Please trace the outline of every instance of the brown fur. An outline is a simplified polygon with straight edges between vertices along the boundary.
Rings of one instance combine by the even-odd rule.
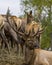
[[[5,21],[6,17],[4,17],[2,15],[0,16],[0,23],[3,22],[2,24],[3,25],[3,29],[1,30],[1,33],[3,36],[2,36],[4,40],[4,42],[6,42],[7,45],[9,45],[9,44],[7,44],[8,43],[8,40],[6,41],[6,39],[4,38],[5,37],[5,33],[9,34],[15,41],[17,43],[18,46],[18,38],[16,32],[13,30],[12,25],[13,27],[16,28],[14,27],[12,22],[6,22],[7,20]],[[4,32],[4,31],[7,31],[7,32]],[[4,32],[4,34],[2,34]],[[10,20],[10,21],[12,21]],[[9,24],[9,23],[11,23]],[[0,24],[1,25],[1,24]],[[1,26],[0,26],[1,27]],[[2,31],[3,30],[3,31]]]
[[[34,55],[33,53],[34,56],[32,58],[34,57],[34,58],[33,62],[31,59],[30,63],[31,63],[33,63],[29,65],[52,65],[52,52],[50,51],[48,51],[40,49],[34,49]],[[35,56],[36,56],[37,57],[35,57]],[[32,62],[31,62],[31,61],[32,61]]]
[[[15,16],[11,15],[13,16],[10,16],[10,19],[14,20],[14,22],[16,25],[18,29],[19,29],[22,24],[22,19],[18,18],[20,17]],[[2,17],[6,18],[6,15],[1,14]]]
[[[17,28],[19,29],[21,25],[22,21],[20,18],[16,17],[13,17],[12,15],[11,19],[13,19],[16,24]]]
[[[38,23],[34,21],[34,23],[32,20],[32,22],[26,25],[26,29],[25,29],[27,33],[32,32],[32,29],[34,29],[35,34],[38,30],[39,29],[40,30],[41,29],[41,25]]]

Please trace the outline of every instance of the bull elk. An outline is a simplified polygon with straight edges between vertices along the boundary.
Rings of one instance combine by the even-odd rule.
[[[52,65],[52,52],[50,51],[43,50],[39,48],[39,45],[37,41],[38,41],[37,38],[36,38],[38,34],[41,34],[43,30],[38,31],[35,34],[31,35],[29,34],[29,35],[21,34],[19,33],[21,35],[23,36],[23,39],[24,39],[24,37],[26,37],[26,39],[25,39],[25,43],[24,43],[26,47],[30,50],[28,52],[30,51],[33,51],[31,56],[30,59],[29,58],[27,58],[27,56],[25,57],[26,63],[24,65]],[[28,53],[25,53],[28,54]],[[29,59],[29,60],[28,59]],[[28,60],[28,61],[27,60]]]
[[[27,61],[29,62],[24,65],[52,65],[52,52],[50,51],[43,50],[41,49],[37,46],[37,42],[35,43],[30,40],[31,42],[28,41],[26,44],[27,44],[27,47],[31,50],[29,51],[33,50],[32,55],[29,61]],[[37,33],[35,36],[36,38]],[[36,40],[35,39],[35,41],[36,41]],[[30,44],[31,44],[31,45],[30,46]],[[26,57],[27,57],[27,56],[26,55]]]

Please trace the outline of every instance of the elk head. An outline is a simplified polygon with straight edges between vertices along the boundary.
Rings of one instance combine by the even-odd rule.
[[[37,37],[38,33],[40,35],[42,33],[43,29],[41,30],[39,32],[39,30],[35,33],[31,35],[31,33],[30,31],[28,35],[24,33],[18,32],[25,41],[25,43],[24,43],[26,47],[28,47],[30,49],[39,48],[39,45]]]

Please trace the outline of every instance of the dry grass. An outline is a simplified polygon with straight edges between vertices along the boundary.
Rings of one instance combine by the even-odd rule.
[[[1,50],[3,49],[0,49],[0,65],[21,65],[24,61],[24,56],[20,56],[20,54],[17,54],[15,51],[11,50],[9,55],[8,52],[6,49]]]

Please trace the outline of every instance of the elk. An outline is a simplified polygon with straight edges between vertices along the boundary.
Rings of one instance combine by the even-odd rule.
[[[28,35],[30,31],[32,36],[33,33],[36,33],[38,31],[42,30],[42,28],[41,24],[35,21],[31,21],[33,22],[28,24],[27,25],[25,28],[26,35],[27,33]],[[40,45],[40,43],[41,37],[39,33],[37,36],[37,37],[39,45]]]
[[[17,45],[20,43],[20,45],[23,53],[23,43],[24,41],[22,41],[22,39],[20,38],[20,35],[18,35],[18,31],[21,31],[22,33],[23,27],[22,27],[22,22],[21,25],[18,25],[19,22],[21,21],[20,19],[17,19],[17,21],[16,21],[17,23],[15,23],[15,19],[13,19],[13,17],[12,18],[11,17],[8,19],[8,22],[9,22],[11,29],[11,32],[9,28],[9,32],[13,38],[15,42],[16,41]],[[18,25],[17,28],[15,28],[16,26],[15,25]],[[7,24],[8,28],[10,27]],[[18,28],[18,26],[20,26],[20,28]],[[14,21],[11,23],[11,21]],[[14,25],[14,24],[16,24]],[[5,29],[6,30],[6,28]],[[18,30],[19,29],[19,30]],[[14,34],[14,35],[13,34]]]
[[[21,47],[23,49],[23,44],[22,43],[23,43],[22,39],[20,38],[20,36],[18,35],[18,29],[21,31],[23,28],[21,24],[22,24],[22,22],[20,22],[22,20],[14,16],[9,16],[8,18],[7,15],[1,15],[3,17],[3,19],[5,19],[5,21],[3,21],[4,25],[3,25],[3,30],[5,32],[5,35],[7,37],[7,42],[9,40],[10,41],[12,39],[12,41],[14,40],[17,45],[17,49],[18,49],[17,51],[20,49],[18,48],[18,43],[20,43]],[[13,42],[11,42],[11,45],[13,45]],[[18,41],[21,40],[20,42]],[[18,25],[18,23],[20,24]],[[17,28],[16,25],[17,25]],[[11,38],[9,39],[9,38]],[[23,22],[24,22],[24,21]],[[20,22],[20,23],[19,22]],[[19,27],[18,27],[19,26]],[[20,29],[19,29],[20,28]],[[22,42],[22,43],[21,43]]]
[[[9,53],[10,53],[9,45],[6,37],[4,31],[4,27],[3,29],[5,22],[4,24],[5,18],[3,18],[0,14],[0,35],[2,39],[7,46]]]
[[[7,32],[11,38],[12,37],[12,38],[16,43],[17,44],[17,51],[19,48],[18,48],[18,44],[19,42],[18,42],[18,36],[17,36],[17,33],[14,30],[16,30],[15,27],[13,26],[14,22],[12,23],[13,20],[10,19],[10,17],[7,17],[7,18],[6,17],[4,17],[1,15],[2,18],[0,22],[4,22],[2,23],[2,27],[0,31],[1,36],[3,38],[3,40],[6,44],[8,48],[8,51],[10,47],[9,46],[8,40],[5,34]],[[4,20],[4,19],[6,19]],[[7,31],[5,32],[5,31]],[[8,19],[7,18],[8,18]],[[0,27],[1,27],[1,26]]]
[[[37,35],[42,33],[42,30],[39,30],[39,31],[37,30],[37,32],[31,35],[31,32],[28,34],[28,36],[24,34],[24,37],[23,37],[24,40],[24,37],[26,37],[24,45],[25,44],[26,48],[28,48],[29,50],[28,52],[30,51],[31,52],[31,57],[30,58],[27,56],[27,54],[30,54],[26,52],[25,61],[26,61],[26,63],[24,63],[24,65],[52,65],[52,52],[51,51],[46,51],[46,50],[40,49],[40,47],[39,47],[39,43],[38,43]],[[28,60],[29,59],[29,60]],[[28,61],[27,60],[28,60]]]
[[[24,33],[20,32],[17,33],[19,34],[23,37],[21,37],[24,41],[24,45],[26,46],[25,53],[25,58],[26,62],[28,62],[27,59],[28,61],[27,57],[28,59],[27,54],[29,54],[29,53],[28,49],[26,52],[27,46],[29,49],[31,45],[32,49],[33,48],[33,44],[31,43],[34,43],[35,45],[34,46],[38,46],[39,48],[39,41],[37,37],[38,36],[40,36],[38,35],[42,33],[42,30],[39,29],[39,26],[36,27],[38,29],[35,29],[35,28],[36,24],[34,23],[29,23],[31,24],[27,24],[25,28],[25,32]],[[28,46],[29,43],[29,47]],[[35,38],[35,36],[36,36],[36,37]],[[35,40],[36,40],[36,41],[35,42]],[[37,44],[35,44],[35,43],[36,43]]]
[[[15,31],[18,35],[18,32],[16,31],[25,32],[25,27],[27,23],[26,20],[26,18],[23,18],[21,19],[17,17],[13,16],[9,17],[12,19],[16,26],[16,30]],[[18,36],[19,38],[20,43],[19,41],[20,45],[22,54],[23,52],[24,43],[23,45],[24,41],[21,37],[20,39],[20,35]]]

